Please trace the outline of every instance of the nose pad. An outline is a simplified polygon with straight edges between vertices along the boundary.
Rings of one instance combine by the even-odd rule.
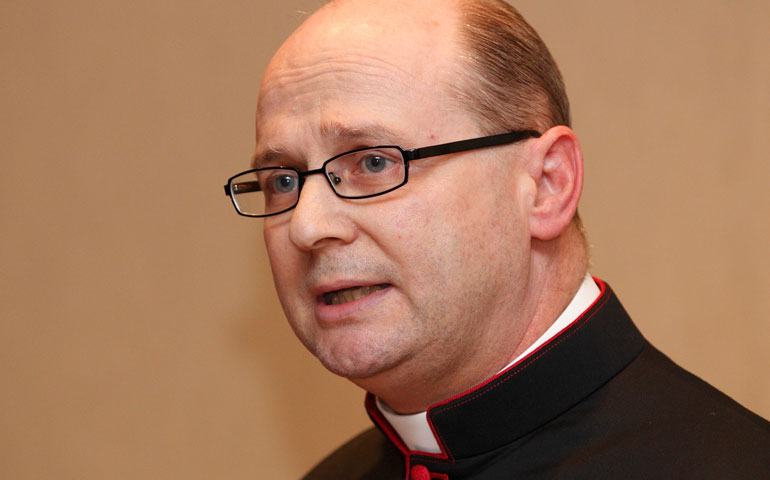
[[[333,172],[328,172],[328,177],[331,183],[335,186],[340,184],[342,180],[342,179]]]

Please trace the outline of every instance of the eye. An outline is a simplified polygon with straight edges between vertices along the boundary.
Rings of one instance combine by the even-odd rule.
[[[298,180],[296,176],[284,174],[280,174],[271,179],[270,183],[273,191],[280,193],[287,193],[291,192],[296,189]]]
[[[380,172],[385,169],[387,165],[390,160],[382,156],[376,155],[367,155],[363,160],[363,166],[367,171],[372,173],[376,173]]]

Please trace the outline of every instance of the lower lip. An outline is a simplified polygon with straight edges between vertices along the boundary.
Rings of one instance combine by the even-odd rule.
[[[364,310],[373,306],[378,303],[387,295],[391,292],[392,286],[387,287],[370,294],[364,297],[350,302],[333,305],[327,305],[320,296],[316,302],[315,311],[317,320],[321,324],[331,325],[341,323],[352,320],[354,315],[358,314]]]

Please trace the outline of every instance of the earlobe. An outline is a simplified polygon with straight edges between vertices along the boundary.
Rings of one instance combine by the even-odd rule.
[[[583,160],[582,151],[575,133],[566,126],[556,126],[545,132],[532,147],[530,174],[534,180],[537,189],[533,204],[530,205],[529,226],[532,237],[542,240],[551,240],[559,236],[567,227],[575,214],[582,190],[583,178]]]

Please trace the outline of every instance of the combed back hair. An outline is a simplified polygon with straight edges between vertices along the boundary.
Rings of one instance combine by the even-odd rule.
[[[460,19],[460,47],[464,53],[463,59],[466,63],[461,70],[462,81],[452,86],[463,107],[476,116],[483,131],[490,135],[519,129],[533,129],[543,132],[556,125],[571,126],[570,109],[563,78],[545,43],[517,10],[503,0],[458,0]],[[584,226],[577,211],[571,221],[587,246]]]
[[[518,129],[534,128],[542,132],[555,125],[570,125],[569,105],[562,76],[547,47],[537,33],[513,7],[501,0],[459,0],[460,26],[460,47],[463,53],[462,81],[454,86],[462,105],[478,117],[482,127],[488,133],[498,133]]]

